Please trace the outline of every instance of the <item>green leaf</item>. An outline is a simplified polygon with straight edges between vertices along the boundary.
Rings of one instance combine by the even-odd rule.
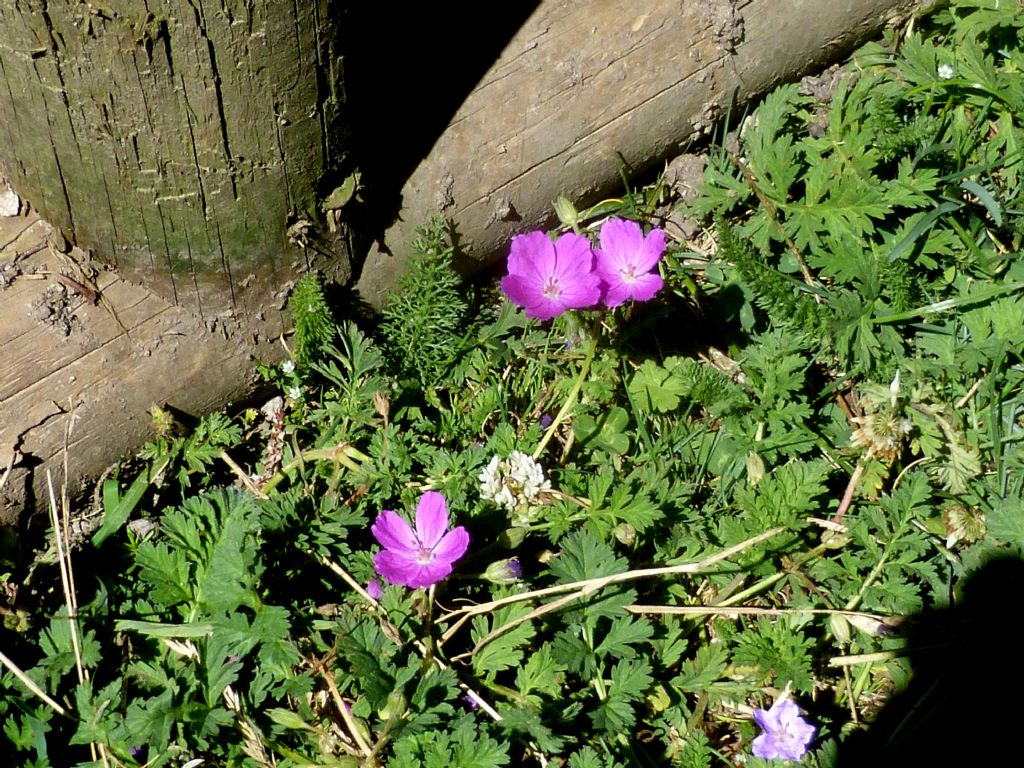
[[[996,541],[1024,549],[1024,511],[1020,498],[1011,496],[998,501],[986,516],[988,535]]]
[[[629,393],[641,414],[650,414],[654,412],[668,413],[678,409],[680,399],[686,392],[687,388],[684,382],[673,374],[669,368],[674,358],[668,358],[663,366],[649,360],[644,361],[634,374],[628,386]]]
[[[728,649],[720,644],[700,646],[694,659],[684,662],[680,673],[672,681],[673,687],[689,693],[701,693],[721,678],[726,668],[728,660]]]
[[[624,432],[629,423],[629,416],[623,408],[615,406],[596,418],[588,414],[580,414],[573,419],[573,433],[582,444],[614,454],[625,454],[629,449],[630,442],[628,437]]]
[[[643,698],[653,682],[650,665],[645,659],[629,660],[623,659],[618,662],[612,670],[606,698],[598,703],[591,715],[595,727],[611,734],[625,731],[633,726],[636,721],[635,703]]]
[[[733,663],[739,667],[752,667],[760,670],[762,683],[772,683],[781,689],[790,683],[797,691],[808,692],[814,688],[810,654],[813,643],[798,628],[791,626],[792,622],[782,620],[778,621],[762,618],[736,636]]]
[[[499,709],[499,713],[502,717],[500,723],[501,727],[514,733],[525,734],[543,753],[560,753],[564,746],[564,739],[554,734],[551,727],[542,719],[538,711],[521,707],[513,708],[504,707]]]
[[[154,696],[148,698],[134,697],[128,705],[125,714],[125,724],[128,731],[138,744],[146,744],[156,756],[164,753],[170,740],[172,730],[183,713],[173,704],[176,691],[171,687]]]
[[[715,754],[707,735],[699,729],[692,729],[687,734],[677,765],[681,768],[710,768]]]
[[[549,569],[558,584],[567,583],[625,572],[628,568],[628,562],[616,556],[610,546],[587,531],[583,530],[568,534],[561,542],[561,551],[558,557],[552,559],[549,565]]]
[[[102,497],[104,514],[102,526],[93,534],[92,541],[93,545],[98,547],[111,535],[121,528],[138,505],[149,486],[148,473],[141,473],[132,483],[124,495],[120,495],[120,485],[117,479],[111,478],[104,481],[102,488]]]
[[[364,619],[346,632],[339,633],[337,640],[338,655],[349,667],[353,675],[357,680],[372,709],[379,710],[386,706],[388,698],[396,686],[398,670],[390,660],[390,655],[385,651],[388,641],[375,623]]]
[[[493,639],[475,652],[471,658],[475,674],[492,680],[494,675],[502,670],[519,666],[523,656],[523,647],[536,635],[532,622],[523,622]],[[533,606],[526,602],[512,603],[497,609],[489,615],[474,616],[471,634],[474,644],[478,643],[490,632],[527,615],[533,610]]]
[[[546,643],[538,648],[528,656],[526,662],[516,671],[516,688],[520,694],[535,703],[541,702],[537,694],[542,694],[554,698],[558,696],[561,690],[565,670],[565,666],[557,662],[552,653],[551,645]]]
[[[571,755],[568,764],[569,768],[608,768],[613,763],[602,760],[593,748],[586,746]]]
[[[622,617],[617,617],[611,624],[608,632],[595,649],[595,655],[613,658],[631,659],[636,655],[637,651],[633,646],[648,641],[653,637],[654,631],[650,623],[644,618]]]

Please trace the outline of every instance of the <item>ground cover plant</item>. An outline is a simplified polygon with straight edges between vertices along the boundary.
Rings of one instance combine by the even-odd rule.
[[[216,414],[183,432],[165,410],[154,409],[155,436],[140,460],[100,484],[102,525],[77,546],[59,517],[51,555],[7,575],[0,679],[3,752],[16,765],[197,766],[555,766],[855,764],[865,749],[880,763],[950,751],[949,732],[999,723],[998,707],[964,682],[1001,683],[1019,693],[1021,675],[988,659],[1013,655],[1004,627],[966,597],[1024,583],[1012,566],[993,583],[977,579],[1024,548],[1021,477],[1024,207],[1021,202],[1024,86],[1020,10],[993,2],[953,2],[943,11],[858,52],[832,79],[782,87],[720,132],[699,195],[681,201],[666,178],[585,211],[559,199],[557,229],[518,236],[499,286],[468,287],[451,271],[451,234],[443,220],[424,227],[413,265],[374,328],[334,318],[314,275],[295,287],[289,360],[261,370],[280,395],[234,418]],[[924,646],[941,655],[929,668],[915,653]],[[678,236],[680,218],[697,223],[690,238]],[[928,617],[953,617],[952,633]]]

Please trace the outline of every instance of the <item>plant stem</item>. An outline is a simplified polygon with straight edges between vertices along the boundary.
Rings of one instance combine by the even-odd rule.
[[[326,460],[331,460],[337,465],[341,465],[352,471],[358,470],[361,464],[369,461],[369,457],[354,447],[345,443],[325,448],[311,449],[300,452],[293,460],[283,467],[262,486],[261,491],[266,495],[278,485],[294,470],[309,461]]]
[[[568,415],[574,405],[591,366],[596,353],[600,321],[600,317],[596,317],[591,331],[590,340],[586,355],[582,363],[577,378],[564,403],[546,430],[541,440],[531,456],[536,460],[541,455],[557,429]]]

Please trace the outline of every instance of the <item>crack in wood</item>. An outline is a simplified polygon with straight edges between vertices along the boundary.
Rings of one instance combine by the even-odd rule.
[[[217,115],[221,137],[221,141],[232,191],[232,198],[238,200],[238,195],[235,164],[230,147],[228,132],[228,124],[215,46],[209,35],[202,0],[195,2],[189,1],[195,13],[198,30],[201,37],[205,41],[213,83]]]

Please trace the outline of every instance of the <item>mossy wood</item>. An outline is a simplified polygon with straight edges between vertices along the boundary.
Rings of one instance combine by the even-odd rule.
[[[106,0],[102,2],[22,0],[0,6],[0,173],[71,241],[113,266],[122,277],[134,279],[206,319],[245,309],[259,312],[290,278],[308,267],[307,256],[337,250],[320,265],[341,279],[348,278],[348,263],[339,247],[302,251],[289,241],[287,227],[303,219],[316,222],[320,187],[331,188],[344,155],[341,143],[341,56],[335,49],[336,23],[332,0],[242,2],[235,0]]]

